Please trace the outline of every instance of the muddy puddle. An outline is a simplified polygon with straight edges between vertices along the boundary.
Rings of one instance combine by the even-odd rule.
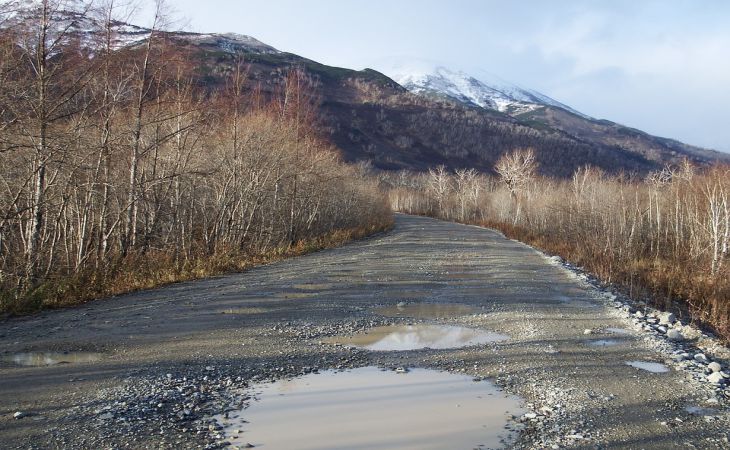
[[[404,304],[400,303],[398,305],[375,308],[372,311],[376,314],[388,317],[407,317],[419,319],[427,319],[450,318],[474,314],[481,311],[477,308],[463,304],[446,304],[424,303],[408,303]]]
[[[240,315],[259,314],[263,314],[272,310],[258,307],[244,307],[242,308],[231,308],[225,309],[220,313],[225,314]]]
[[[100,353],[80,352],[28,352],[14,354],[4,358],[3,359],[14,364],[22,366],[47,366],[61,364],[68,364],[94,362],[100,360],[102,356]]]
[[[692,415],[701,416],[712,416],[718,414],[718,410],[717,409],[701,407],[702,406],[685,406],[685,411]]]
[[[642,361],[627,361],[626,364],[633,367],[653,373],[664,373],[669,372],[669,368],[663,364],[654,362]]]
[[[589,300],[568,297],[562,296],[558,299],[563,306],[571,307],[576,308],[580,308],[591,309],[596,308],[600,306]]]
[[[375,327],[370,329],[365,333],[344,337],[334,337],[326,339],[326,343],[358,347],[374,351],[400,351],[426,348],[437,349],[457,348],[502,341],[509,339],[509,336],[493,332],[470,328],[457,326],[418,324],[420,325],[398,325]]]
[[[590,340],[585,342],[585,345],[592,347],[609,347],[619,345],[622,341],[615,339],[597,339],[595,340]]]
[[[244,410],[229,414],[229,420],[220,416],[216,418],[223,427],[226,438],[233,446],[273,449],[295,448],[299,450],[316,449],[446,449],[498,448],[510,442],[518,425],[511,421],[510,416],[521,414],[519,399],[505,394],[488,381],[474,382],[471,377],[424,369],[413,369],[405,373],[387,372],[372,366],[343,372],[330,371],[258,386],[252,390],[256,399]]]
[[[625,328],[613,327],[608,327],[610,328],[606,328],[606,331],[613,334],[626,335],[631,334],[631,330]]]

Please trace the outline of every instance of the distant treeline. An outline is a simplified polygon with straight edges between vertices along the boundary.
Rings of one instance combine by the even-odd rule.
[[[609,176],[597,169],[586,167],[576,171],[571,180],[558,180],[537,176],[534,155],[529,149],[504,155],[495,166],[496,177],[484,176],[472,170],[461,170],[451,173],[441,168],[422,174],[404,172],[383,175],[382,183],[387,187],[392,207],[401,212],[427,215],[497,228],[510,237],[523,241],[584,267],[606,281],[618,284],[635,298],[648,301],[661,308],[677,308],[690,314],[692,319],[711,326],[726,339],[730,341],[730,166],[721,166],[699,169],[687,163],[651,173],[644,180],[632,180],[617,176]]]
[[[120,45],[113,3],[43,1],[18,3],[6,2],[0,6],[0,263],[0,311],[19,312],[73,303],[104,295],[236,269],[289,252],[298,253],[389,226],[392,219],[387,202],[363,168],[343,164],[334,148],[318,136],[314,126],[317,103],[310,81],[301,70],[291,69],[279,82],[277,92],[263,100],[246,82],[246,64],[241,60],[226,75],[224,86],[201,89],[193,56],[169,41],[161,29],[163,17],[159,10],[152,30],[133,45]]]

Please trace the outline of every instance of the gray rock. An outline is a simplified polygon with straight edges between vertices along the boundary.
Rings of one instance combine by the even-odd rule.
[[[708,369],[709,369],[713,372],[719,372],[722,370],[722,366],[719,363],[715,362],[710,362],[712,363],[708,364]]]
[[[667,338],[672,341],[680,341],[684,340],[684,337],[680,331],[673,329],[672,330],[668,330],[666,334]]]
[[[725,382],[725,379],[720,372],[713,372],[713,373],[707,376],[707,380],[712,383],[715,384],[721,384]]]
[[[659,314],[659,323],[663,325],[669,325],[673,324],[676,320],[676,318],[674,314],[670,312],[664,312]]]
[[[698,353],[694,355],[694,360],[698,362],[705,363],[706,363],[710,360],[706,357],[706,355],[702,353]]]
[[[585,335],[589,335],[593,333],[593,330],[591,329],[585,329],[583,333]]]
[[[27,414],[23,412],[19,411],[18,411],[13,414],[14,419],[22,419],[22,418],[26,417]]]

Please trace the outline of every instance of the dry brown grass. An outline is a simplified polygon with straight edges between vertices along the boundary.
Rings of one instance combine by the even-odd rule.
[[[527,227],[504,222],[490,221],[475,221],[475,224],[499,230],[508,237],[528,244],[549,254],[558,255],[593,274],[603,281],[612,283],[633,299],[647,301],[657,308],[673,310],[691,321],[709,327],[726,340],[730,342],[730,311],[728,307],[730,296],[730,273],[726,270],[718,276],[711,276],[705,271],[692,269],[691,265],[668,259],[639,257],[625,261],[618,261],[608,253],[596,247],[595,241],[571,239],[565,235],[535,231]]]

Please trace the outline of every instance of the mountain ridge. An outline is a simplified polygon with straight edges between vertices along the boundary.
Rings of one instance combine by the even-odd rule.
[[[356,70],[325,65],[301,56],[276,49],[250,36],[232,33],[202,33],[157,30],[169,40],[191,50],[195,59],[194,64],[201,88],[225,83],[225,75],[242,58],[247,63],[249,82],[269,97],[274,96],[291,67],[299,67],[307,73],[320,97],[320,126],[322,133],[340,149],[345,160],[353,162],[368,161],[378,168],[423,170],[442,164],[451,169],[470,167],[486,172],[492,172],[495,161],[504,153],[520,147],[534,147],[543,174],[568,178],[579,166],[592,165],[611,173],[626,172],[641,175],[688,158],[698,164],[707,164],[719,160],[730,161],[730,156],[649,134],[610,122],[593,119],[538,92],[517,87],[507,93],[494,89],[507,100],[501,107],[494,99],[491,108],[480,106],[476,98],[441,95],[425,92],[414,92],[386,75],[373,69]],[[152,30],[116,21],[119,46],[137,46],[148,38]],[[89,28],[80,24],[79,34]],[[482,89],[485,84],[479,81],[475,86]]]
[[[384,73],[413,93],[425,95],[445,96],[481,107],[493,109],[513,115],[530,112],[540,106],[554,106],[590,119],[590,117],[546,95],[532,89],[527,89],[483,71],[476,77],[461,70],[453,70],[442,65],[437,65],[431,68],[409,69],[405,66],[396,67],[391,70],[384,70]]]

